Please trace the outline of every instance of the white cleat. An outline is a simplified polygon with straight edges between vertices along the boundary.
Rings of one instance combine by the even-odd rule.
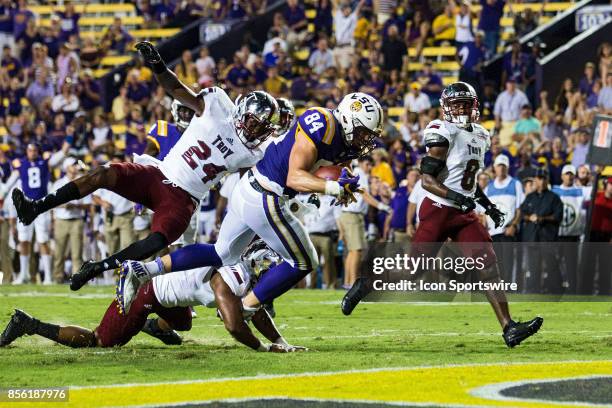
[[[132,303],[136,297],[136,295],[141,284],[141,282],[137,274],[143,266],[142,262],[134,261],[124,261],[119,269],[117,282],[116,285],[116,299],[118,303],[121,314],[128,314]]]

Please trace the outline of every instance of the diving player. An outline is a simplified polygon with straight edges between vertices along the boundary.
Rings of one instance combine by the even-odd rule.
[[[183,135],[162,162],[150,157],[151,165],[132,163],[114,163],[102,166],[64,186],[54,193],[37,200],[28,199],[18,188],[13,191],[13,199],[19,219],[27,225],[33,222],[37,216],[57,206],[90,194],[100,188],[105,188],[154,211],[150,235],[101,261],[84,263],[79,272],[72,277],[71,290],[78,290],[87,282],[104,271],[118,267],[122,261],[129,259],[144,259],[158,252],[180,237],[187,227],[194,211],[202,196],[226,174],[250,167],[259,161],[263,154],[259,147],[275,130],[278,123],[278,106],[274,98],[264,92],[258,91],[247,94],[235,105],[222,89],[214,87],[205,89],[197,95],[168,69],[155,47],[147,42],[141,42],[136,45],[137,50],[152,69],[158,81],[170,95],[195,112],[193,119]]]
[[[322,193],[334,196],[341,203],[347,203],[359,189],[359,179],[344,169],[337,181],[326,180],[312,175],[320,166],[344,163],[366,154],[372,149],[373,141],[382,132],[383,112],[378,100],[364,93],[353,93],[345,96],[336,109],[314,108],[308,109],[301,115],[287,134],[267,147],[264,158],[243,176],[233,192],[228,214],[223,221],[216,245],[199,244],[186,247],[165,257],[146,264],[129,262],[122,269],[119,281],[125,281],[127,289],[166,271],[186,270],[205,265],[230,265],[236,262],[241,252],[256,234],[286,261],[268,271],[266,275],[243,300],[244,310],[256,310],[263,303],[267,303],[284,293],[317,267],[318,257],[306,230],[290,209],[288,203],[298,192]],[[130,289],[119,294],[120,305],[128,309],[135,290]]]
[[[182,343],[182,339],[175,330],[186,331],[191,329],[192,318],[188,306],[203,305],[209,308],[217,308],[227,330],[238,341],[256,351],[289,352],[307,350],[302,347],[289,345],[278,331],[273,321],[262,308],[250,318],[254,325],[272,344],[264,344],[252,333],[243,316],[240,299],[257,279],[264,275],[269,266],[277,260],[277,256],[260,241],[255,241],[245,252],[240,263],[229,267],[222,267],[216,270],[211,268],[200,268],[177,274],[170,274],[156,277],[141,288],[128,315],[120,314],[117,307],[116,300],[111,303],[97,328],[94,331],[75,326],[63,326],[42,322],[17,309],[0,337],[0,347],[9,345],[20,336],[36,334],[70,347],[109,347],[126,345],[138,332],[142,331],[159,339],[166,344],[178,345]],[[152,313],[159,315],[158,319],[146,319]]]
[[[0,195],[2,199],[20,180],[23,193],[28,199],[37,200],[47,195],[52,169],[60,165],[65,157],[70,147],[70,142],[64,142],[61,150],[47,157],[43,154],[41,146],[37,144],[29,144],[26,149],[26,156],[20,159],[15,159],[12,164],[13,170]],[[52,284],[52,258],[49,245],[51,226],[51,214],[49,213],[39,219],[32,225],[25,225],[21,222],[17,222],[17,228],[19,245],[20,273],[18,279],[13,283],[20,284],[29,282],[30,256],[30,247],[34,232],[36,232],[36,239],[40,249],[40,258],[44,275],[43,284]]]
[[[497,227],[504,225],[504,215],[484,194],[476,182],[477,173],[484,168],[484,154],[490,147],[489,132],[479,124],[478,98],[472,86],[464,82],[456,82],[444,89],[440,101],[444,120],[437,119],[430,122],[424,131],[424,140],[428,154],[421,160],[422,185],[426,193],[419,210],[419,225],[414,237],[412,249],[413,256],[435,256],[443,242],[450,238],[457,243],[481,243],[481,245],[459,245],[467,258],[483,257],[485,267],[478,276],[482,281],[495,282],[500,280],[499,269],[489,234],[479,220],[474,211],[477,203],[481,205]],[[543,321],[541,316],[520,324],[511,319],[505,294],[501,291],[485,291],[503,330],[503,337],[508,347],[514,347],[538,331]],[[360,278],[342,300],[342,312],[348,316],[368,291],[366,278]]]

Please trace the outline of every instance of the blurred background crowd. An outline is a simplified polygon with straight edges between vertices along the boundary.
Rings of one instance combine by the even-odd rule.
[[[368,192],[358,202],[340,210],[322,196],[319,212],[304,218],[323,261],[321,270],[303,283],[310,287],[337,288],[350,286],[357,275],[362,253],[372,241],[410,241],[417,226],[420,189],[418,166],[423,153],[422,130],[429,121],[440,116],[439,99],[443,86],[459,79],[474,85],[480,98],[481,123],[492,132],[492,144],[478,183],[508,214],[505,227],[496,229],[482,216],[495,242],[609,241],[612,230],[612,179],[598,190],[593,177],[606,169],[587,163],[594,114],[612,114],[612,44],[603,42],[585,63],[582,76],[565,78],[554,94],[536,91],[535,65],[546,49],[536,37],[526,48],[517,39],[547,21],[570,4],[550,2],[379,0],[310,0],[288,0],[273,17],[265,43],[248,36],[230,60],[213,57],[207,47],[184,51],[174,70],[179,79],[197,90],[212,85],[223,87],[232,98],[253,89],[263,89],[275,96],[290,98],[299,112],[306,106],[322,106],[333,109],[345,93],[359,90],[377,96],[385,110],[385,129],[371,156],[354,164]],[[207,23],[247,20],[267,9],[267,0],[144,0],[122,4],[62,3],[0,0],[0,176],[3,183],[25,163],[46,160],[50,176],[41,178],[49,192],[83,172],[112,160],[123,161],[145,151],[148,129],[159,120],[171,121],[171,100],[155,82],[151,71],[135,58],[108,109],[102,105],[99,79],[111,67],[132,59],[134,42],[143,39],[156,40],[179,33],[181,27],[204,18]],[[107,191],[53,212],[46,226],[19,233],[8,191],[0,191],[4,199],[0,216],[0,267],[4,283],[23,280],[65,282],[84,259],[100,259],[147,233],[147,215],[134,212],[134,205]],[[532,255],[525,262],[499,248],[508,280],[528,282],[531,289],[552,292],[610,293],[610,272],[599,253],[593,256],[592,276],[580,281]],[[203,200],[199,241],[213,241],[226,207],[221,187]],[[502,75],[489,78],[481,68],[491,58],[502,58]],[[565,264],[579,265],[582,254],[562,257]],[[587,209],[594,197],[592,223],[587,232]],[[53,275],[42,280],[39,272],[53,264]],[[386,204],[378,209],[368,204],[368,195]],[[554,214],[554,221],[544,225],[536,218]],[[22,173],[21,183],[32,183],[32,174]],[[63,149],[66,159],[51,160]]]

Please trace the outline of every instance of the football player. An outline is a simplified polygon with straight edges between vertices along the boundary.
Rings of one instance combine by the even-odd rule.
[[[113,163],[100,167],[64,186],[54,193],[36,200],[29,199],[18,189],[13,190],[13,199],[19,219],[28,226],[37,216],[59,205],[85,196],[101,188],[113,191],[129,200],[143,205],[153,211],[151,234],[101,261],[84,263],[79,272],[72,277],[71,290],[78,290],[88,281],[107,270],[119,267],[125,259],[144,259],[158,252],[180,237],[187,227],[200,200],[225,174],[255,165],[264,153],[258,148],[275,130],[278,123],[278,105],[275,99],[265,92],[257,91],[247,94],[235,105],[221,88],[208,88],[197,94],[179,80],[173,72],[167,68],[156,48],[148,42],[141,42],[136,45],[137,50],[153,71],[158,82],[170,95],[196,113],[182,136],[161,162],[151,158],[151,165],[132,163]]]
[[[23,335],[39,335],[69,347],[109,347],[126,345],[140,330],[159,339],[166,344],[177,345],[182,343],[182,338],[175,331],[187,331],[191,329],[192,317],[188,306],[203,305],[209,308],[218,308],[218,313],[229,333],[238,341],[256,351],[289,352],[307,350],[302,347],[289,345],[276,328],[273,321],[263,308],[251,316],[251,320],[256,329],[269,340],[271,344],[262,343],[251,331],[243,316],[240,298],[245,294],[256,280],[263,276],[270,265],[277,261],[277,256],[260,241],[255,241],[245,252],[240,263],[232,266],[215,269],[209,268],[194,269],[183,273],[158,276],[141,287],[128,314],[120,314],[116,299],[111,303],[97,328],[92,330],[74,326],[61,326],[40,321],[17,309],[0,337],[0,346],[6,346]],[[155,319],[147,319],[152,312],[160,316]]]
[[[382,131],[383,111],[375,97],[362,93],[352,93],[345,96],[334,111],[318,107],[307,109],[285,135],[269,145],[263,159],[243,176],[233,191],[228,214],[222,222],[217,241],[214,245],[198,244],[186,247],[167,256],[148,263],[140,263],[138,275],[129,268],[123,268],[125,272],[119,278],[127,282],[126,291],[121,294],[120,305],[128,310],[136,286],[154,276],[165,272],[185,270],[200,266],[231,265],[257,233],[285,262],[271,269],[243,300],[245,310],[255,310],[286,292],[317,267],[318,257],[306,229],[290,209],[290,200],[298,193],[321,193],[334,196],[340,203],[347,203],[359,189],[359,177],[353,175],[344,169],[337,181],[326,180],[313,174],[321,165],[340,164],[365,155],[373,148],[373,141]]]
[[[477,173],[484,168],[484,154],[490,147],[490,137],[488,131],[478,124],[479,114],[479,103],[474,88],[465,82],[455,82],[444,89],[440,101],[444,119],[431,121],[424,130],[424,141],[428,152],[421,162],[422,186],[426,193],[419,210],[419,225],[413,237],[413,255],[435,256],[441,244],[449,238],[458,243],[481,243],[481,245],[465,245],[462,249],[467,257],[483,256],[485,267],[481,272],[480,280],[493,282],[499,281],[500,275],[496,257],[491,242],[491,238],[474,211],[477,203],[481,205],[497,227],[504,224],[504,215],[484,194],[476,182]],[[514,347],[538,331],[543,321],[540,316],[523,323],[514,322],[511,318],[505,294],[500,291],[487,291],[486,296],[493,308],[503,330],[503,337],[508,347]],[[348,315],[368,292],[367,278],[360,278],[342,300],[342,312]]]

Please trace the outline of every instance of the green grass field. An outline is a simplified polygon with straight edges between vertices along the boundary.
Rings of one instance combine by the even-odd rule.
[[[184,334],[184,345],[177,347],[166,346],[144,334],[139,334],[124,348],[102,349],[70,349],[36,336],[20,338],[8,347],[0,350],[0,382],[4,387],[75,386],[213,379],[277,374],[331,372],[379,368],[474,364],[547,362],[577,360],[612,360],[612,303],[596,302],[556,303],[515,303],[510,306],[515,320],[541,315],[545,321],[540,333],[513,350],[507,349],[501,337],[501,331],[489,306],[482,303],[362,303],[350,318],[340,314],[339,303],[343,292],[294,290],[276,301],[276,324],[289,342],[311,348],[309,352],[289,354],[257,353],[237,344],[225,331],[213,310],[200,307],[191,331]],[[70,292],[67,286],[42,287],[38,286],[5,287],[0,287],[0,324],[3,329],[14,308],[20,308],[44,321],[95,328],[112,298],[112,287],[87,287],[77,293]]]

